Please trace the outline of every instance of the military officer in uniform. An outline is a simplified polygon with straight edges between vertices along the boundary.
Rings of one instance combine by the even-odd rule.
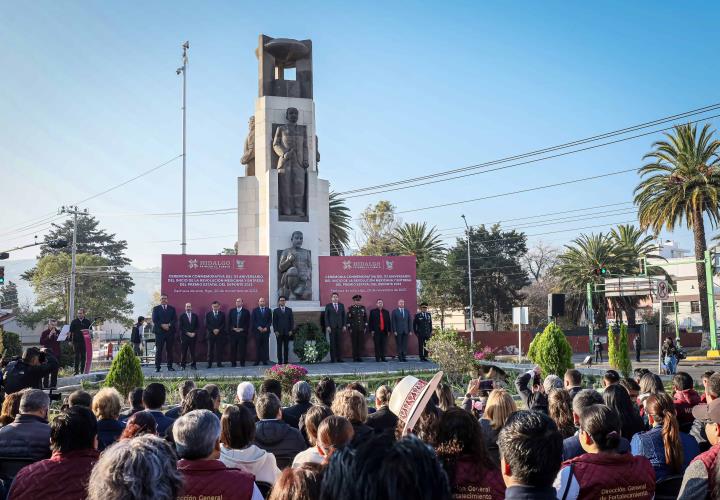
[[[420,311],[415,316],[413,324],[413,329],[418,339],[420,361],[427,361],[427,352],[425,348],[425,344],[432,334],[432,320],[431,315],[428,311],[428,304],[424,302],[420,304]]]
[[[350,307],[346,316],[347,320],[347,329],[350,331],[351,337],[353,361],[358,362],[362,362],[361,350],[364,339],[364,335],[368,324],[367,319],[367,312],[365,307],[361,304],[362,296],[357,294],[352,297],[353,303]]]

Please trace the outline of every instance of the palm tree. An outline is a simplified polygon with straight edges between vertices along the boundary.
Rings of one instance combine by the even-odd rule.
[[[709,320],[707,294],[708,285],[702,260],[707,249],[704,217],[708,217],[711,225],[715,226],[720,216],[719,206],[720,184],[720,141],[714,138],[709,124],[704,125],[698,136],[696,125],[687,124],[675,127],[673,134],[665,134],[667,139],[653,143],[654,150],[643,157],[652,161],[639,169],[642,180],[635,189],[635,203],[638,207],[638,217],[642,229],[650,228],[657,234],[664,228],[671,231],[684,222],[693,232],[697,274],[704,334],[703,347],[709,344]]]
[[[394,242],[398,252],[403,255],[415,255],[417,259],[416,266],[419,266],[425,259],[433,259],[441,256],[445,248],[434,226],[428,231],[426,222],[421,223],[406,223],[396,228],[393,236]]]
[[[345,200],[339,197],[336,192],[331,192],[329,196],[329,211],[330,233],[330,254],[334,256],[343,255],[350,242],[350,237],[349,233],[351,229],[350,223],[351,219],[350,211],[345,204]]]

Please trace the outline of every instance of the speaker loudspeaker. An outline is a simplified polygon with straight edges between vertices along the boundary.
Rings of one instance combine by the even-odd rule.
[[[548,317],[554,318],[565,315],[565,294],[548,294]]]

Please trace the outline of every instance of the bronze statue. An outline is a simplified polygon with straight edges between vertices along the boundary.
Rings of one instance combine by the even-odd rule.
[[[244,145],[244,153],[241,159],[241,164],[246,165],[245,176],[254,176],[255,174],[255,117],[251,116],[249,120],[249,130]]]
[[[308,147],[305,128],[297,125],[299,114],[297,108],[291,107],[286,110],[287,124],[279,126],[276,131],[273,142],[273,149],[279,158],[277,166],[278,174],[279,204],[280,216],[306,216],[305,186],[306,180],[306,171],[309,167],[308,156]]]
[[[278,292],[278,296],[284,296],[289,300],[312,300],[312,268],[311,253],[309,250],[302,248],[303,238],[303,233],[300,231],[294,231],[291,236],[292,246],[282,251],[279,261],[278,268],[280,272],[280,286]]]

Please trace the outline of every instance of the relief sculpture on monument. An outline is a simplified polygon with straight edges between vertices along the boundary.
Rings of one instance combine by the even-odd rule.
[[[292,246],[282,251],[279,258],[278,271],[279,269],[279,282],[278,296],[284,296],[289,300],[312,300],[312,265],[311,252],[302,247],[303,241],[303,233],[300,231],[294,231],[291,236]]]
[[[273,139],[273,150],[278,157],[277,167],[278,175],[278,192],[279,212],[281,216],[306,217],[306,172],[309,166],[308,155],[308,147],[305,127],[297,124],[299,113],[296,108],[291,107],[286,110],[286,124],[278,126]]]
[[[241,164],[246,165],[245,176],[255,176],[255,117],[251,116],[249,120],[249,130],[244,145],[244,152],[241,158]]]

